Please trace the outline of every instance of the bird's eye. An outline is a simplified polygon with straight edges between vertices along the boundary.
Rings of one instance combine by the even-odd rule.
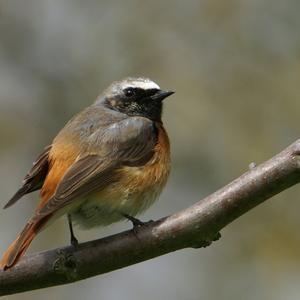
[[[129,98],[134,96],[135,94],[135,90],[132,88],[128,88],[124,90],[124,92],[125,96]]]

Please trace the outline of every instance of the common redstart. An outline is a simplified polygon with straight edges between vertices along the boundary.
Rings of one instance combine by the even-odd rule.
[[[9,207],[26,194],[39,190],[41,199],[32,218],[28,221],[23,230],[5,252],[0,263],[0,268],[7,269],[15,265],[25,252],[34,238],[45,226],[64,214],[68,215],[71,237],[71,242],[75,247],[78,243],[73,232],[72,221],[82,228],[108,225],[123,219],[130,219],[135,226],[142,224],[135,216],[150,206],[158,197],[166,183],[170,170],[170,148],[168,136],[161,119],[163,105],[162,100],[175,93],[171,91],[163,91],[156,83],[146,78],[127,78],[121,81],[114,82],[96,99],[95,103],[85,109],[70,120],[54,139],[51,145],[47,146],[34,163],[31,169],[24,179],[21,187],[11,199],[4,208]]]

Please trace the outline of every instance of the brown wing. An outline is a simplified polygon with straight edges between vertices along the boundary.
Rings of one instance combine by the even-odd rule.
[[[47,146],[41,154],[33,164],[32,168],[31,169],[25,177],[23,181],[23,185],[21,187],[15,194],[8,202],[4,207],[4,209],[8,208],[16,202],[22,197],[26,194],[30,193],[37,190],[41,188],[47,174],[49,165],[48,158],[51,147],[52,146]]]
[[[53,197],[42,207],[36,213],[36,218],[40,219],[50,214],[54,213],[59,209],[69,204],[76,198],[84,196],[94,191],[98,191],[112,183],[118,181],[120,175],[119,168],[123,165],[128,165],[133,166],[138,165],[142,162],[144,163],[151,158],[157,138],[157,134],[154,125],[150,120],[140,117],[135,117],[124,120],[114,124],[102,132],[95,133],[91,138],[94,144],[99,144],[99,154],[88,155],[79,159],[69,168],[59,184]]]

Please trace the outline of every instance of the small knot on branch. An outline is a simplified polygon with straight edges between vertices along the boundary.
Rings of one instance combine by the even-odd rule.
[[[196,249],[201,248],[205,248],[211,245],[212,243],[213,242],[218,240],[222,237],[221,236],[220,232],[218,232],[210,238],[202,239],[196,240],[198,239],[193,239],[191,247]]]
[[[53,268],[55,272],[61,275],[64,275],[68,280],[73,281],[76,279],[77,275],[77,262],[75,256],[70,252],[60,249],[57,252],[57,258],[54,262],[53,264]]]

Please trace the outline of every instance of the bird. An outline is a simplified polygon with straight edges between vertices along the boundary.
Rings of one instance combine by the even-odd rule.
[[[130,220],[135,228],[144,224],[136,216],[150,206],[158,198],[166,183],[170,172],[170,142],[162,121],[163,100],[175,92],[167,90],[162,90],[158,84],[148,78],[142,77],[128,77],[122,80],[114,82],[97,97],[95,102],[74,116],[61,130],[53,140],[38,157],[24,179],[22,185],[3,208],[7,208],[15,203],[26,194],[40,190],[40,199],[33,215],[28,221],[24,228],[4,253],[0,262],[0,267],[4,270],[12,268],[25,253],[35,236],[54,221],[63,215],[67,214],[71,238],[71,243],[75,248],[78,244],[73,229],[73,224],[83,229],[87,229],[99,226],[105,226],[123,220]]]

